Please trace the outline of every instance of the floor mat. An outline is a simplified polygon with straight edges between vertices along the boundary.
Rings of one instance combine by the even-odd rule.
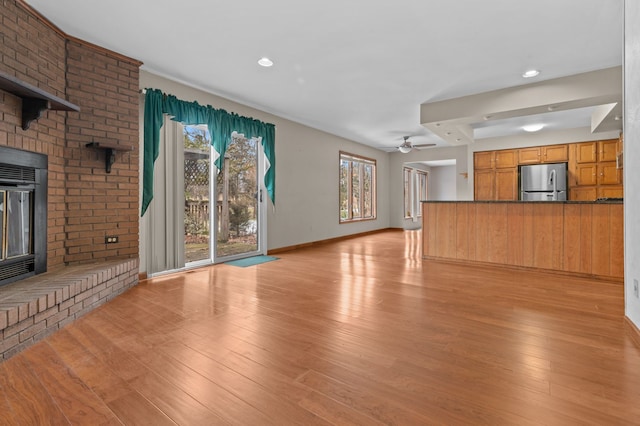
[[[271,256],[260,255],[227,262],[224,263],[227,265],[242,267],[246,267],[268,262],[280,259],[279,258]]]

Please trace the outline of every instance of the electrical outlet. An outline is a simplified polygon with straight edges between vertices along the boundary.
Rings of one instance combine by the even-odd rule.
[[[118,236],[105,236],[105,244],[111,244],[118,243]]]
[[[634,294],[636,298],[639,298],[639,284],[638,279],[634,279],[633,282],[633,288]]]

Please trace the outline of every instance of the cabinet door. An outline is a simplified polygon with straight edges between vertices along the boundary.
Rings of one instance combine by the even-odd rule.
[[[518,160],[519,164],[536,164],[541,162],[540,153],[540,147],[534,147],[532,148],[523,148],[518,150]]]
[[[501,150],[499,151],[495,151],[495,169],[502,168],[510,168],[518,166],[517,150]]]
[[[576,184],[580,186],[587,186],[596,185],[598,182],[597,166],[595,162],[590,164],[577,164],[575,176],[576,180]]]
[[[611,185],[609,186],[604,186],[598,187],[598,198],[623,198],[623,185]]]
[[[517,188],[518,176],[517,167],[513,167],[508,169],[507,168],[495,170],[495,200],[518,200]]]
[[[476,170],[474,174],[474,200],[492,200],[494,199],[495,173],[493,170]]]
[[[576,162],[580,164],[581,163],[592,163],[597,161],[597,142],[587,142],[583,143],[576,143]]]
[[[551,163],[556,162],[564,162],[568,161],[568,145],[553,145],[549,146],[542,147],[542,154],[543,152],[542,161],[545,162]]]
[[[616,157],[618,152],[618,148],[619,140],[617,139],[613,139],[611,140],[607,140],[598,142],[598,162],[609,161],[616,161]]]
[[[622,176],[621,169],[618,169],[615,161],[610,162],[604,162],[598,163],[597,169],[598,171],[598,178],[597,180],[599,185],[617,185],[622,183]]]
[[[595,201],[598,195],[596,187],[575,187],[570,189],[569,194],[569,199],[573,201]]]
[[[492,169],[494,160],[494,151],[487,151],[483,152],[474,152],[474,169]]]

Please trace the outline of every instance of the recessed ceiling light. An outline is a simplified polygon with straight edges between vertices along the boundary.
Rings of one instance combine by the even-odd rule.
[[[264,67],[270,67],[274,65],[273,61],[266,57],[263,57],[258,60],[258,64]]]
[[[527,131],[528,132],[536,132],[542,129],[545,126],[542,124],[530,124],[532,125],[527,125],[523,126],[523,130]]]
[[[529,70],[522,74],[522,77],[527,78],[531,78],[536,76],[540,74],[540,72],[539,70],[531,69],[533,70]]]

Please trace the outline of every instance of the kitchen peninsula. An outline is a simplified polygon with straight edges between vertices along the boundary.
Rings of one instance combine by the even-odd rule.
[[[493,201],[424,201],[422,207],[423,258],[493,264],[591,276],[623,282],[623,205],[622,201],[606,202],[583,202],[575,201],[557,202]]]

